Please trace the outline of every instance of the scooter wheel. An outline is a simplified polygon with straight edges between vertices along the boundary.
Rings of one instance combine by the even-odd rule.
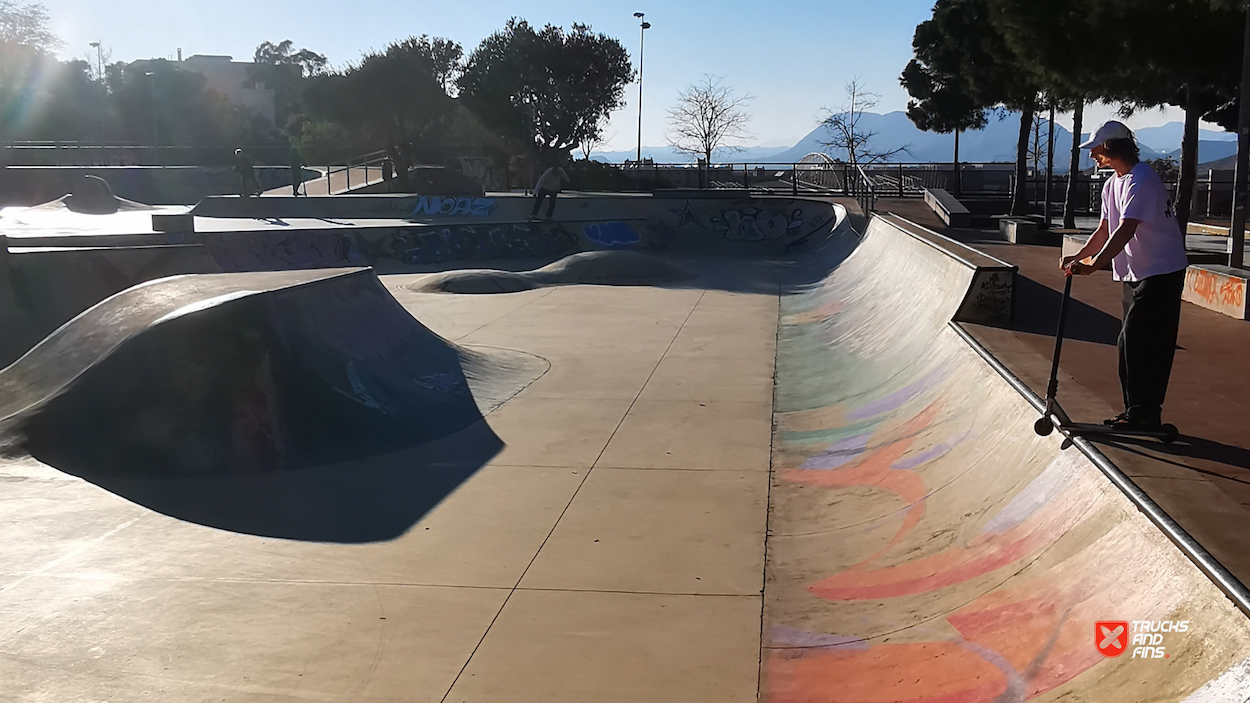
[[[1160,439],[1165,444],[1173,444],[1179,437],[1179,432],[1176,426],[1169,424],[1165,424],[1160,427],[1163,433]]]
[[[1047,436],[1051,434],[1054,428],[1053,421],[1048,417],[1042,417],[1035,421],[1033,428],[1036,434],[1040,436]]]

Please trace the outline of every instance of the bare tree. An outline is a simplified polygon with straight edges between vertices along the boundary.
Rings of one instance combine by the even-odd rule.
[[[1041,173],[1041,164],[1047,158],[1049,126],[1048,120],[1039,111],[1034,114],[1032,129],[1032,143],[1027,150],[1027,158],[1035,174]]]
[[[604,133],[606,125],[602,124],[595,129],[587,132],[579,141],[579,147],[583,154],[584,160],[589,161],[593,151],[602,147],[612,136]]]
[[[751,138],[744,128],[750,119],[744,109],[754,98],[749,95],[735,97],[732,89],[722,83],[720,78],[706,73],[702,81],[687,88],[679,95],[678,104],[668,111],[669,132],[666,136],[669,145],[680,152],[695,155],[702,155],[709,164],[714,153],[719,150],[742,150],[729,142]]]
[[[900,153],[908,152],[910,144],[883,151],[877,151],[871,143],[877,132],[860,125],[864,114],[877,107],[880,96],[867,90],[856,76],[845,86],[846,100],[838,111],[829,111],[821,123],[829,136],[828,141],[820,141],[823,147],[845,151],[849,163],[853,165],[864,165],[888,160]]]

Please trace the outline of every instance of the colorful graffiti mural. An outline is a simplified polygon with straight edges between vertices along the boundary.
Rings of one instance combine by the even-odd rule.
[[[906,234],[876,220],[860,249],[814,289],[784,298],[778,348],[774,475],[765,601],[765,680],[761,699],[777,703],[1001,703],[1034,700],[1129,701],[1224,700],[1203,692],[1225,690],[1246,671],[1250,648],[1250,623],[1077,450],[1061,451],[1056,440],[1031,433],[1034,410],[947,326],[973,284],[973,272],[916,257],[941,256],[932,247],[911,247]],[[1133,655],[1108,659],[1091,636],[1098,621],[1164,621],[1169,619],[1202,621],[1203,635],[1171,634],[1165,657],[1147,660]],[[913,278],[902,288],[878,272],[894,263]]]

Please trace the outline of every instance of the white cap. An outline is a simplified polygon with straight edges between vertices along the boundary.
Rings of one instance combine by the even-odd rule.
[[[1116,139],[1133,139],[1134,136],[1130,129],[1122,123],[1117,121],[1112,120],[1104,123],[1098,129],[1089,139],[1079,145],[1080,149],[1089,149],[1102,144],[1109,140]]]

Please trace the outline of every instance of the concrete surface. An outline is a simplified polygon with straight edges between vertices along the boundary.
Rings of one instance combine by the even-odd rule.
[[[420,448],[381,456],[387,476],[455,460],[470,448],[503,443],[398,536],[361,543],[267,537],[211,528],[140,506],[117,492],[21,456],[0,461],[0,536],[10,548],[0,566],[0,676],[13,700],[704,701],[856,702],[1143,701],[1229,701],[1250,690],[1250,622],[1080,453],[1030,431],[1036,413],[949,325],[981,272],[923,238],[878,218],[862,240],[844,228],[787,264],[738,259],[715,262],[720,275],[683,288],[561,286],[479,297],[422,293],[416,274],[383,277],[388,290],[422,324],[471,353],[542,356],[551,369],[480,422]],[[1164,636],[1168,659],[1103,658],[1090,638],[1100,620],[1188,620],[1192,628]],[[1161,461],[1134,475],[1141,483],[1195,484],[1168,508],[1238,520],[1240,506],[1210,502],[1234,489],[1183,476],[1184,467]],[[279,488],[348,475],[344,489],[385,492],[390,485],[351,463],[275,474]],[[1017,321],[973,330],[1013,365],[1032,342]],[[1087,412],[1099,399],[1065,375],[1066,407]],[[1085,310],[1078,341],[1101,345],[1100,315]],[[1024,277],[1024,318],[1048,299],[1040,285]],[[245,501],[244,490],[203,492],[207,505]],[[1028,273],[1035,263],[991,252]],[[1006,247],[1051,257],[1054,248]]]
[[[151,512],[94,485],[31,461],[3,463],[5,542],[23,546],[0,569],[0,672],[11,700],[164,700],[555,701],[751,701],[757,692],[774,344],[778,297],[644,288],[564,287],[499,296],[458,297],[415,293],[404,287],[414,276],[387,277],[388,288],[434,331],[472,350],[506,346],[548,356],[553,368],[487,419],[506,448],[394,541],[352,545],[269,539],[210,529]],[[673,380],[692,364],[714,369],[723,361],[747,376],[730,388],[713,372]],[[689,429],[659,443],[638,431],[685,417]]]

